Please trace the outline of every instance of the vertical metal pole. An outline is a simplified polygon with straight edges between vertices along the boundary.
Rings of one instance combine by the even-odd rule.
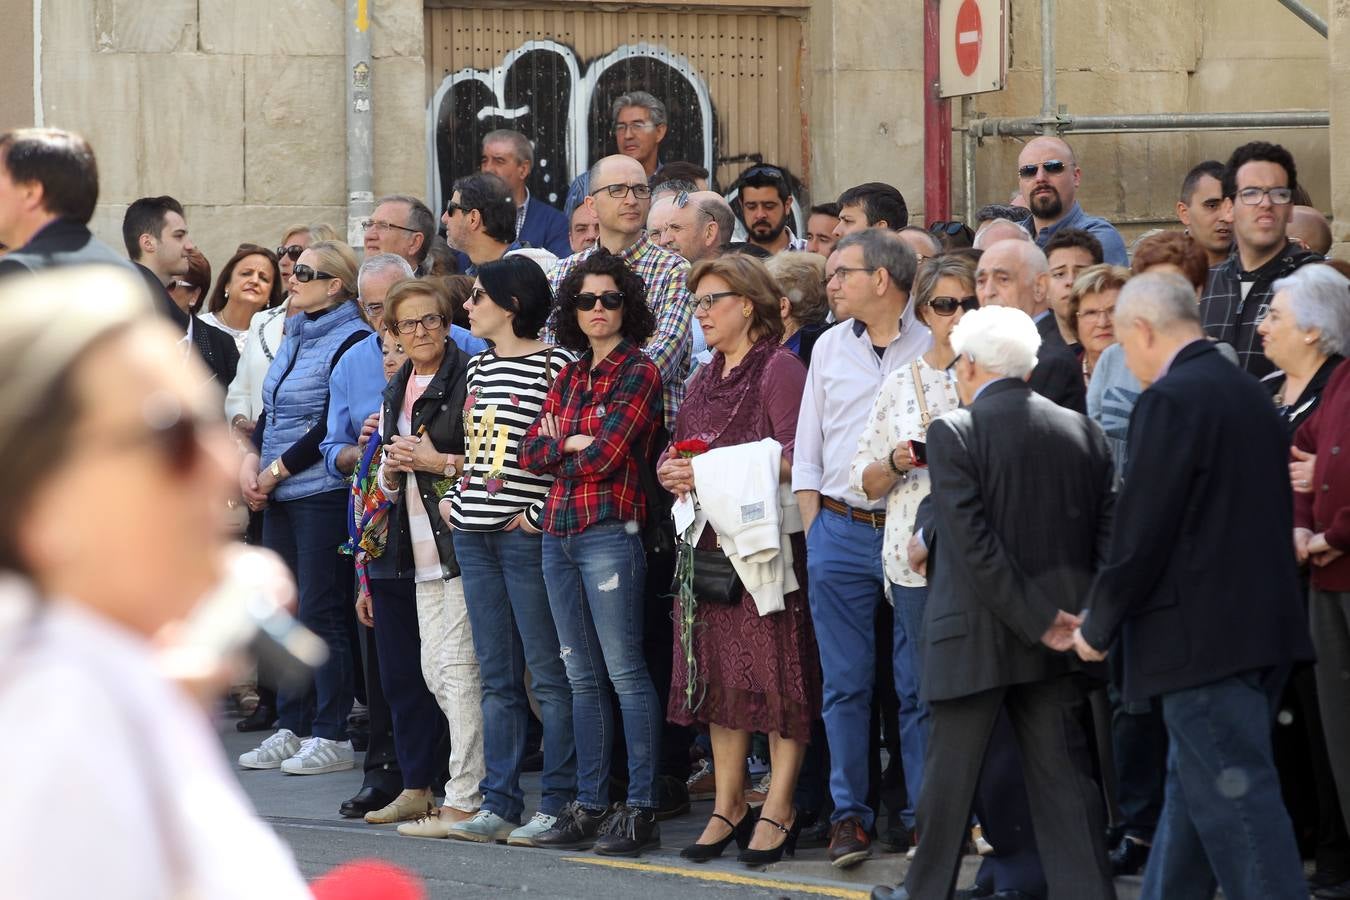
[[[370,28],[374,0],[346,0],[345,54],[346,80],[347,242],[355,248],[361,247],[363,234],[360,223],[372,213],[374,205],[373,178],[372,42]]]
[[[963,189],[964,195],[963,213],[966,224],[973,229],[976,207],[976,156],[977,140],[970,128],[974,115],[974,98],[967,94],[961,100],[964,183]]]
[[[939,39],[939,0],[924,0],[924,212],[927,223],[950,218],[951,111],[949,102],[941,97],[938,84],[940,56]]]
[[[1054,29],[1054,0],[1041,0],[1041,50],[1042,72],[1042,97],[1041,116],[1043,120],[1048,120],[1042,126],[1042,134],[1054,134],[1056,130],[1051,121],[1056,115]]]

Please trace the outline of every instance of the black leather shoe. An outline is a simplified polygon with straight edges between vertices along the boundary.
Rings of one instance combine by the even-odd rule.
[[[837,868],[850,868],[871,856],[871,838],[861,824],[861,820],[856,817],[848,817],[832,825],[828,854],[831,864]]]
[[[660,847],[660,830],[654,810],[624,805],[612,810],[601,827],[593,849],[596,854],[605,856],[638,857],[643,850]]]
[[[359,792],[341,804],[339,808],[340,815],[346,818],[361,818],[368,812],[381,809],[393,801],[397,794],[384,791],[372,786],[363,786]]]
[[[817,820],[814,824],[804,824],[797,843],[798,849],[814,849],[823,848],[829,846],[831,828],[827,819]]]
[[[1124,837],[1116,848],[1109,853],[1109,860],[1114,877],[1137,875],[1144,868],[1151,849],[1150,845],[1141,843],[1128,837]]]
[[[686,814],[690,811],[690,798],[686,782],[671,776],[658,776],[655,785],[655,798],[657,805],[655,812],[656,821],[663,821]]]
[[[1350,881],[1346,881],[1339,884],[1331,885],[1319,888],[1314,891],[1312,896],[1321,900],[1350,900]]]
[[[575,800],[563,809],[552,828],[534,838],[534,846],[538,848],[553,849],[585,849],[594,845],[596,836],[605,817],[605,811],[588,809]]]
[[[970,887],[956,890],[953,895],[953,900],[983,900],[994,896],[994,892],[993,888],[987,885],[983,885],[978,882]]]
[[[275,708],[260,702],[250,715],[236,722],[236,729],[240,732],[253,732],[271,730],[277,720],[277,714]]]

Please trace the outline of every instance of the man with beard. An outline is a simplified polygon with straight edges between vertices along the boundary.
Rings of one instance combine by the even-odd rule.
[[[1208,160],[1193,167],[1184,179],[1176,208],[1179,221],[1185,226],[1185,230],[1204,250],[1210,267],[1220,264],[1228,258],[1232,245],[1232,212],[1223,202],[1222,182],[1224,171],[1224,164],[1215,160]]]
[[[792,198],[787,178],[780,168],[770,165],[756,165],[745,172],[739,179],[739,196],[740,216],[749,242],[773,254],[788,250],[806,250],[806,241],[796,237],[788,226],[788,220]]]
[[[1043,135],[1030,141],[1023,149],[1018,158],[1018,175],[1022,195],[1026,198],[1036,227],[1036,242],[1043,249],[1057,230],[1063,227],[1077,228],[1089,232],[1101,242],[1105,262],[1128,267],[1128,257],[1123,239],[1114,227],[1103,219],[1086,214],[1075,198],[1082,176],[1072,149],[1061,138]]]

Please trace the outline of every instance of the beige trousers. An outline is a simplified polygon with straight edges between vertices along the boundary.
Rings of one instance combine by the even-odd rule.
[[[451,747],[445,795],[445,804],[464,811],[477,811],[483,800],[479,787],[485,773],[480,677],[464,595],[462,578],[421,582],[416,585],[416,600],[421,642],[421,668],[427,687],[435,697],[449,724]]]

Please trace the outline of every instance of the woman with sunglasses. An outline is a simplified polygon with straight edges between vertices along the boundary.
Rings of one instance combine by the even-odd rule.
[[[227,573],[229,541],[218,526],[219,511],[236,487],[232,450],[202,363],[181,353],[177,336],[152,313],[141,280],[113,268],[51,270],[0,286],[0,438],[5,454],[4,495],[15,504],[0,527],[0,719],[24,739],[8,743],[6,793],[25,811],[0,826],[6,896],[247,897],[266,884],[268,897],[303,898],[311,894],[285,847],[262,821],[219,755],[219,740],[199,699],[166,676],[159,645],[167,626],[181,625]],[[50,800],[67,790],[117,815],[115,828],[68,830],[66,805]],[[97,735],[97,764],[89,764],[88,736]],[[107,502],[89,503],[91,490]]]
[[[915,361],[891,373],[883,382],[860,440],[850,473],[851,487],[871,499],[888,498],[882,560],[894,608],[893,671],[899,704],[900,744],[909,805],[900,813],[905,828],[914,829],[913,811],[921,790],[927,742],[927,710],[919,701],[927,585],[924,573],[910,568],[907,546],[913,532],[919,504],[929,494],[930,484],[924,453],[928,424],[935,418],[959,406],[959,396],[947,370],[956,360],[949,337],[965,313],[978,308],[974,267],[966,257],[945,255],[924,261],[917,270],[911,302],[916,303],[916,318],[932,332],[932,347]]]
[[[396,750],[405,789],[385,807],[366,813],[365,821],[377,824],[416,819],[398,827],[401,835],[446,838],[452,825],[472,817],[482,802],[479,785],[483,778],[481,690],[462,580],[448,525],[439,514],[438,503],[447,482],[460,476],[463,464],[466,355],[450,337],[450,299],[440,278],[426,277],[396,282],[385,298],[384,323],[409,358],[390,380],[381,402],[379,432],[384,454],[377,478],[391,504],[384,553],[368,563],[374,630],[385,697],[391,710]],[[448,763],[436,753],[447,722],[451,741],[443,807],[433,807],[433,781]]]
[[[199,315],[199,319],[231,335],[241,355],[256,314],[280,304],[284,296],[279,265],[276,257],[271,251],[257,245],[245,243],[241,244],[222,270],[206,302],[207,311]]]
[[[560,346],[580,352],[580,359],[565,366],[551,386],[538,419],[529,428],[519,450],[521,467],[537,474],[555,476],[543,509],[542,560],[550,604],[571,691],[578,774],[578,799],[564,808],[551,829],[534,838],[534,846],[561,849],[595,846],[597,854],[635,856],[660,842],[655,817],[656,759],[664,716],[642,652],[646,559],[639,531],[647,513],[639,470],[640,454],[650,454],[654,434],[663,419],[659,369],[638,349],[656,330],[642,281],[622,260],[602,249],[578,264],[560,284],[551,324]],[[628,800],[607,813],[613,712],[609,700],[610,684],[619,697],[629,768]]]
[[[533,839],[549,829],[576,793],[576,758],[570,690],[545,583],[541,536],[544,502],[554,478],[525,471],[519,460],[520,441],[538,416],[551,385],[575,354],[536,339],[552,307],[552,293],[542,269],[525,257],[511,256],[479,266],[477,281],[464,305],[474,335],[492,342],[492,348],[468,360],[468,398],[463,410],[468,449],[462,477],[455,481],[440,508],[452,528],[456,554],[461,567],[481,680],[486,773],[483,804],[476,817],[451,827],[449,837],[478,842],[503,841],[516,846],[533,846]],[[542,795],[537,813],[521,828],[525,797],[520,781],[530,709],[524,680],[527,666],[543,726]]]
[[[246,455],[240,473],[241,490],[251,510],[265,509],[262,544],[280,554],[295,575],[299,591],[298,619],[327,642],[329,654],[310,686],[278,689],[279,730],[238,759],[243,768],[280,769],[290,774],[317,774],[352,768],[355,760],[346,725],[353,701],[353,657],[349,623],[354,600],[351,558],[337,554],[346,539],[347,483],[326,471],[319,446],[326,432],[329,375],[340,356],[370,333],[355,304],[357,265],[352,249],[341,242],[319,242],[304,251],[296,262],[290,281],[290,305],[298,314],[287,323],[286,334],[263,385],[263,411],[252,434],[253,451]]]
[[[716,792],[713,813],[698,842],[682,850],[682,857],[701,863],[720,856],[733,839],[741,850],[739,860],[749,865],[766,865],[793,853],[803,823],[793,803],[798,776],[822,699],[819,660],[806,592],[805,543],[799,522],[790,540],[796,586],[779,585],[783,610],[762,615],[755,595],[743,588],[731,598],[699,597],[691,633],[693,666],[677,635],[668,719],[677,724],[706,727],[711,735]],[[774,483],[788,484],[806,369],[793,352],[781,345],[783,293],[762,262],[741,254],[698,262],[688,279],[689,290],[696,295],[695,318],[715,355],[695,376],[677,417],[675,437],[679,440],[701,440],[713,448],[744,446],[772,437],[784,448]],[[753,731],[767,733],[772,776],[759,816],[746,804],[744,772]],[[656,473],[664,488],[682,496],[694,488],[693,463],[668,453]],[[699,538],[698,548],[715,553],[720,545],[717,531],[707,526]],[[811,263],[816,291],[820,292],[820,273]],[[702,700],[692,710],[688,697],[701,694]],[[770,492],[767,502],[778,503],[779,491]],[[728,479],[712,474],[709,482]]]

